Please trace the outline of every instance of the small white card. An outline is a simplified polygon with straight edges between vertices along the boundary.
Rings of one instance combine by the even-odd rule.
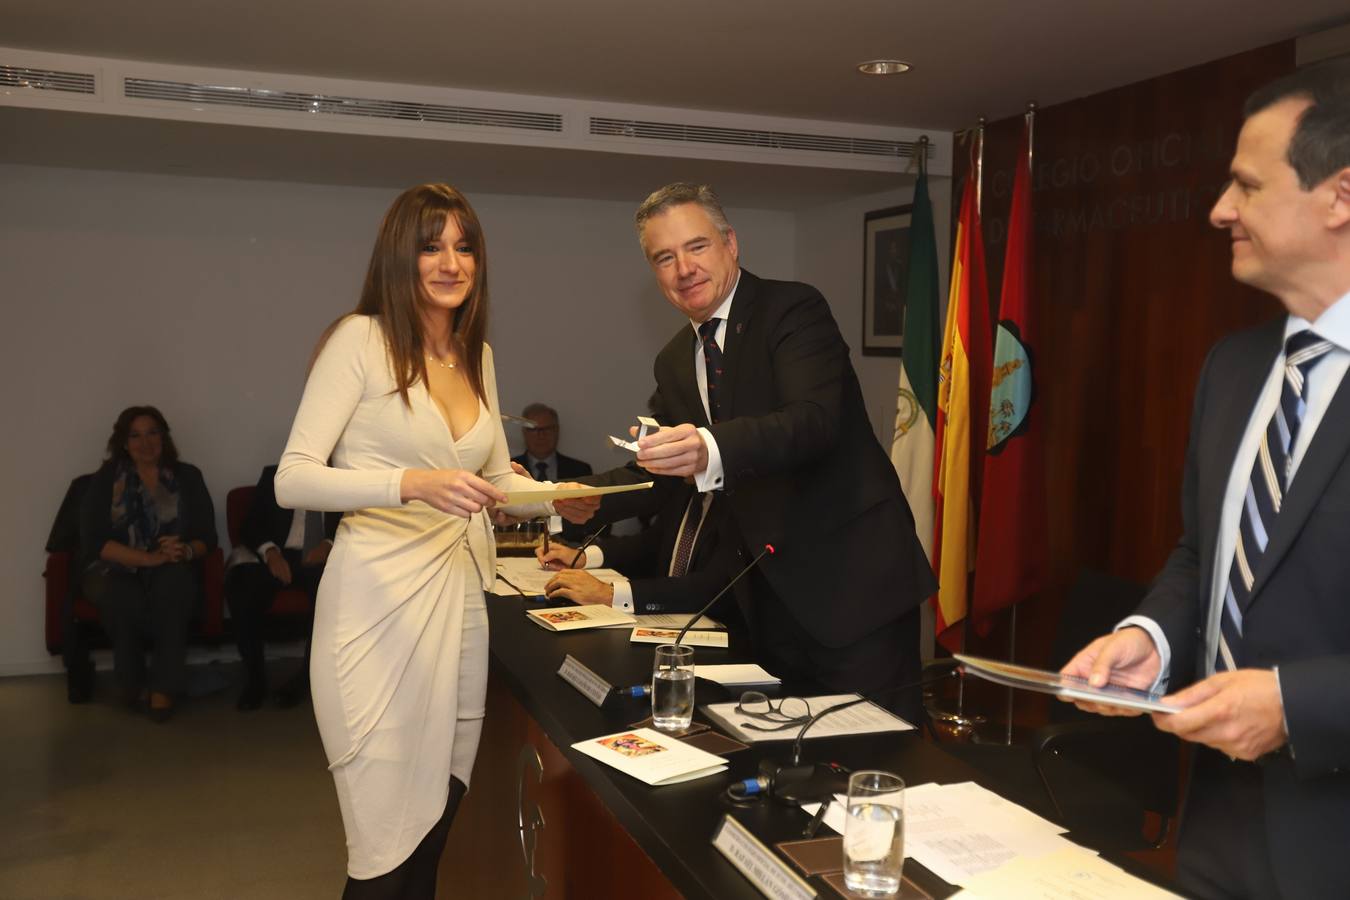
[[[756,664],[726,664],[722,665],[701,665],[697,667],[697,676],[727,686],[772,685],[780,684],[781,680]]]
[[[673,643],[679,634],[679,629],[663,629],[639,627],[633,629],[630,639],[630,643],[665,644]],[[701,631],[689,630],[681,641],[682,645],[722,648],[728,647],[728,634],[723,631]]]
[[[782,860],[730,815],[726,814],[713,836],[712,843],[764,896],[777,900],[809,900],[818,896],[817,892]]]
[[[725,759],[684,743],[678,739],[647,728],[638,728],[572,744],[572,748],[652,786],[674,784],[726,771]]]
[[[607,437],[614,447],[622,449],[628,450],[634,453],[638,452],[639,447],[636,441],[630,441],[611,435]]]
[[[557,674],[574,687],[597,707],[601,706],[612,691],[612,685],[594,672],[570,654],[567,654]]]

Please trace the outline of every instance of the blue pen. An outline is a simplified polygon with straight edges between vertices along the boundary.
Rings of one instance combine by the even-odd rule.
[[[642,698],[650,695],[651,689],[649,685],[643,684],[626,687],[614,688],[615,692],[621,696],[636,698]]]

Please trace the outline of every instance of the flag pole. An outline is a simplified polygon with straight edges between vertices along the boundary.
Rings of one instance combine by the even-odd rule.
[[[986,117],[980,116],[977,121],[975,140],[975,162],[973,176],[975,180],[975,202],[977,214],[981,209],[982,192],[984,144]],[[962,655],[968,653],[968,639],[971,604],[973,596],[973,573],[967,573],[967,601],[965,613],[960,623],[959,641]],[[964,679],[959,679],[958,684],[958,722],[965,724],[973,735],[975,722],[966,717],[964,706]]]
[[[1029,102],[1024,116],[1027,139],[1027,171],[1031,174],[1034,161],[1034,124],[1037,107],[1036,102]],[[1018,604],[1014,603],[1010,608],[1010,626],[1008,650],[1008,663],[1015,663],[1017,635],[1017,618]],[[1013,721],[1014,691],[1010,686],[1007,691],[1006,710],[1005,743],[1011,746],[1013,737]]]

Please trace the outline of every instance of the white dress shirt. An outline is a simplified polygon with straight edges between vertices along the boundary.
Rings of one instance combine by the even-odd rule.
[[[708,452],[708,462],[704,471],[694,476],[695,487],[701,492],[720,490],[723,484],[724,475],[719,448],[709,429],[700,427],[697,432],[702,436]],[[706,363],[701,340],[696,340],[694,351],[694,367],[697,386],[707,419],[711,421],[707,392],[707,378]],[[729,316],[740,277],[738,269],[736,282],[727,297],[711,316],[719,321],[713,337],[725,354],[725,338]],[[698,338],[699,324],[691,320],[690,324]]]

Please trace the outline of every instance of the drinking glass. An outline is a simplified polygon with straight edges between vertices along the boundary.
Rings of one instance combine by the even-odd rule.
[[[695,670],[692,648],[672,644],[658,646],[655,653],[652,688],[652,714],[655,727],[660,730],[676,732],[686,729],[691,725],[694,702],[694,686]]]
[[[899,892],[904,857],[903,842],[903,780],[896,775],[882,771],[857,771],[849,777],[843,850],[844,879],[849,890],[868,897],[892,897]]]

